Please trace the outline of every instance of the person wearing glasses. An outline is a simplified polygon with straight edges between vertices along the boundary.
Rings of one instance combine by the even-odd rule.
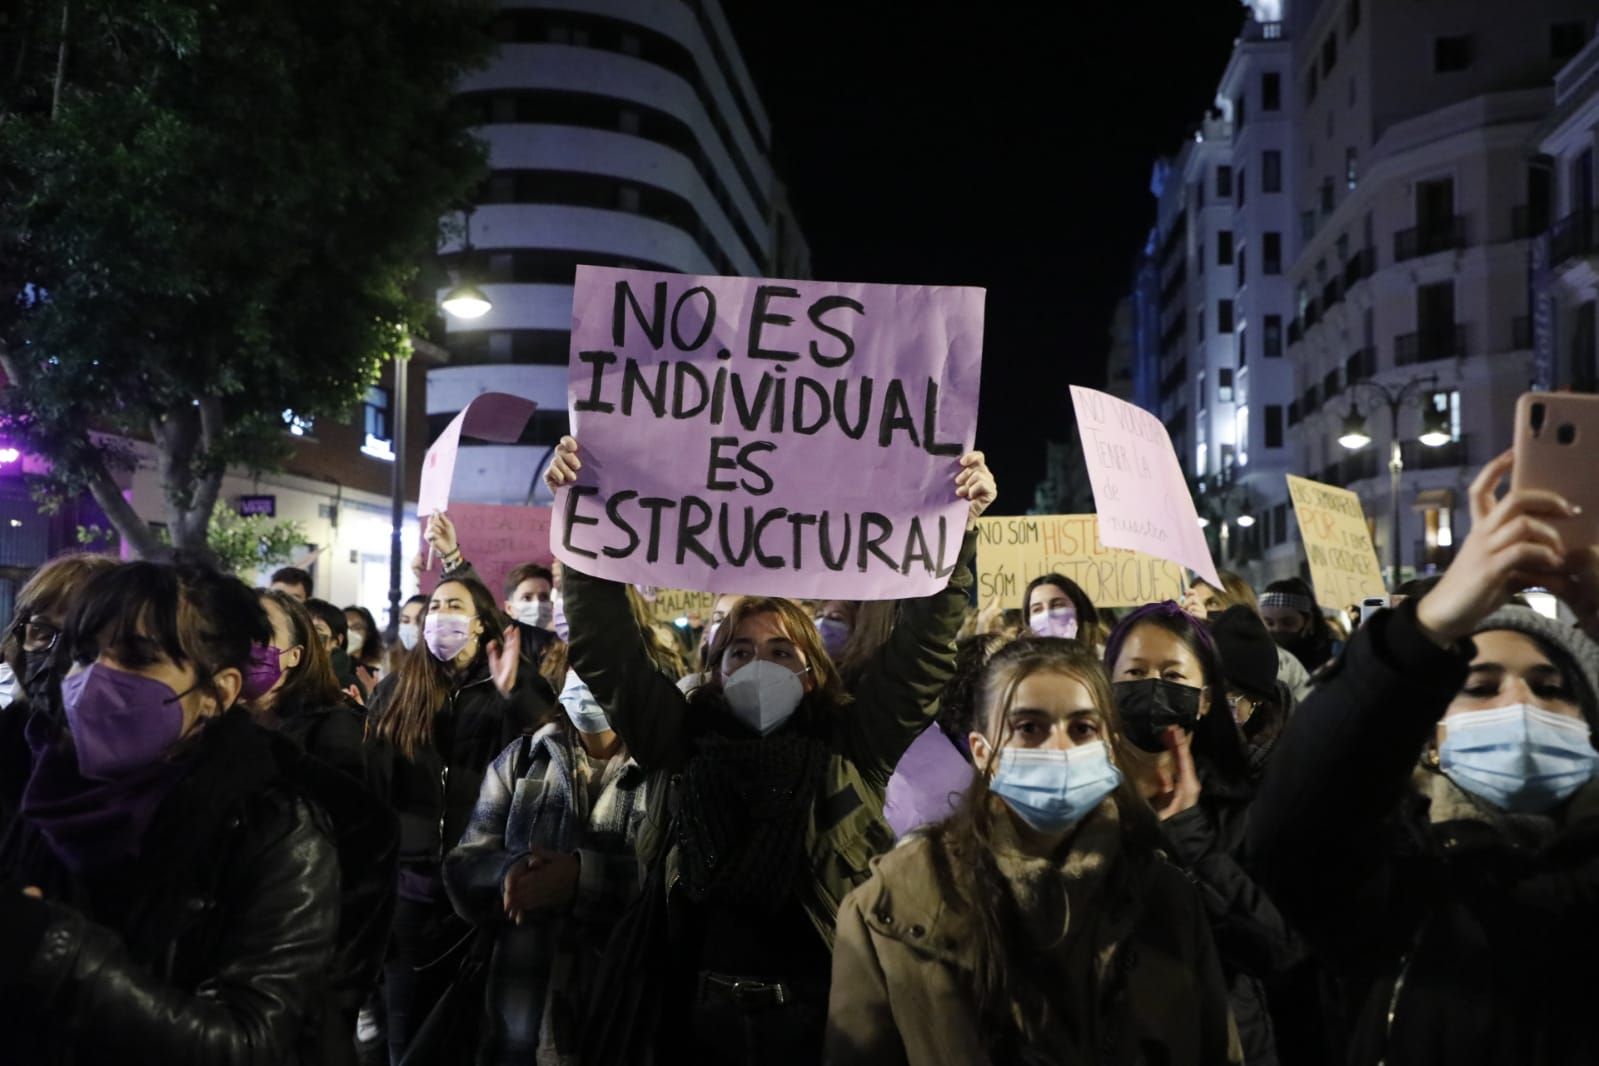
[[[31,770],[31,755],[22,735],[27,721],[35,709],[43,710],[59,721],[61,714],[55,653],[68,612],[92,576],[114,567],[117,561],[102,555],[79,553],[60,556],[45,563],[20,590],[11,622],[0,641],[0,660],[11,672],[14,683],[10,700],[0,711],[0,837],[5,833],[15,815],[23,784]]]

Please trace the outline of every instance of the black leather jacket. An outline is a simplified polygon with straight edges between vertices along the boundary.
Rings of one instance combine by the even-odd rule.
[[[3,967],[19,980],[0,1001],[0,1058],[15,1063],[205,1063],[209,1066],[272,1066],[319,1063],[328,976],[338,940],[340,897],[339,861],[330,824],[282,759],[286,748],[237,712],[230,712],[215,745],[227,756],[178,786],[145,836],[150,845],[138,860],[90,885],[66,873],[28,822],[19,823],[0,858],[0,877],[43,887],[50,904],[44,933],[31,957]]]

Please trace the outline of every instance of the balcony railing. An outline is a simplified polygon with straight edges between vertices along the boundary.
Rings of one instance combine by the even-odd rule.
[[[1345,373],[1346,381],[1351,385],[1357,382],[1367,380],[1375,376],[1377,367],[1377,359],[1375,347],[1365,347],[1357,351],[1347,358],[1345,365]]]
[[[1591,208],[1575,212],[1558,221],[1551,229],[1551,262],[1557,266],[1577,257],[1593,255],[1599,252],[1599,210]]]
[[[1455,324],[1425,331],[1395,336],[1395,364],[1401,366],[1459,357],[1466,354],[1466,327],[1462,324]]]
[[[1370,276],[1375,272],[1376,255],[1374,248],[1365,248],[1358,252],[1346,263],[1344,271],[1344,288],[1346,292],[1359,282]]]
[[[1394,257],[1396,262],[1403,261],[1439,252],[1467,247],[1465,219],[1457,215],[1445,220],[1426,224],[1396,232],[1394,238]]]

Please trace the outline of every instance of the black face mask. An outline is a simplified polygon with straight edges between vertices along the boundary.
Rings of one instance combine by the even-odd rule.
[[[47,688],[53,680],[52,669],[54,662],[54,650],[46,648],[35,651],[22,650],[22,684],[30,699],[35,705],[43,706]]]
[[[1141,749],[1155,754],[1166,750],[1161,736],[1167,727],[1175,726],[1190,732],[1197,726],[1201,689],[1157,678],[1115,682],[1113,686],[1114,698],[1128,739]]]

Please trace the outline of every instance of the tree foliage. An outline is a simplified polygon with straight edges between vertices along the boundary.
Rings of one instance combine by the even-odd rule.
[[[466,200],[482,173],[482,151],[450,97],[460,77],[487,55],[487,11],[480,0],[24,0],[0,36],[0,360],[9,381],[0,412],[7,434],[52,461],[43,498],[90,491],[126,540],[145,553],[156,540],[116,489],[115,477],[134,457],[112,434],[154,442],[173,541],[182,548],[203,546],[225,468],[270,469],[284,458],[283,412],[340,419],[432,313],[417,274],[436,246],[440,217]]]
[[[207,546],[223,570],[248,577],[257,569],[275,566],[290,562],[296,549],[306,541],[305,529],[300,523],[261,515],[243,516],[227,507],[212,512],[207,531]],[[118,550],[120,538],[116,530],[93,526],[78,526],[77,541],[95,551],[112,552]],[[156,539],[164,545],[170,541],[165,528],[156,531]]]

